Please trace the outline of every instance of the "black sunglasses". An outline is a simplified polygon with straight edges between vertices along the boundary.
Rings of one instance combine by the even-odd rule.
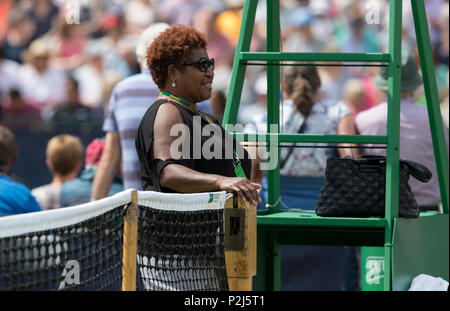
[[[210,67],[214,72],[215,64],[214,58],[209,59],[205,58],[200,58],[199,60],[191,62],[188,62],[183,64],[184,66],[193,65],[197,67],[201,72],[206,72]]]

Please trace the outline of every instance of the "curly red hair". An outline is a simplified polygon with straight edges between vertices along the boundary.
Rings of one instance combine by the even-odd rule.
[[[189,26],[181,25],[173,25],[158,36],[147,49],[147,65],[154,81],[160,89],[164,87],[168,77],[168,67],[171,63],[175,66],[180,69],[182,64],[188,61],[188,57],[193,49],[206,48],[207,44],[206,37],[194,28]]]

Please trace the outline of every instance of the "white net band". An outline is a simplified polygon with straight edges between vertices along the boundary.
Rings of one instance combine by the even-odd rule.
[[[203,193],[189,194],[165,193],[145,191],[138,191],[138,205],[150,207],[160,210],[173,211],[195,211],[217,209],[223,209],[226,198],[226,192],[219,192]]]
[[[92,202],[71,207],[45,211],[10,216],[0,217],[0,238],[8,237],[12,237],[32,232],[36,232],[55,229],[76,224],[103,214],[112,210],[119,206],[131,203],[131,194],[132,190],[127,190],[104,199]]]

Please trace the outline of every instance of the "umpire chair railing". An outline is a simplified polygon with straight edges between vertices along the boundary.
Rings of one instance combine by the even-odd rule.
[[[402,0],[389,0],[389,40],[388,53],[280,53],[280,5],[278,0],[267,0],[267,37],[266,52],[249,52],[258,0],[245,0],[241,27],[235,55],[229,91],[223,121],[225,127],[236,122],[247,65],[263,64],[267,66],[267,134],[257,134],[256,138],[244,133],[232,133],[239,141],[266,142],[269,148],[276,148],[279,160],[280,154],[278,146],[270,143],[274,141],[281,143],[361,143],[385,145],[387,150],[385,218],[323,218],[310,213],[304,213],[280,211],[280,167],[267,171],[268,185],[267,211],[258,211],[258,269],[253,288],[257,290],[280,290],[280,244],[341,245],[373,247],[382,248],[384,256],[381,260],[384,265],[384,281],[381,285],[382,290],[406,289],[413,277],[421,273],[441,276],[448,281],[448,214],[449,200],[448,161],[433,62],[425,8],[423,0],[411,0],[415,28],[423,78],[441,197],[443,213],[422,213],[418,219],[406,220],[398,217],[398,205],[400,109],[402,20]],[[388,119],[386,136],[346,135],[280,134],[280,67],[287,63],[315,62],[318,66],[324,63],[335,63],[376,64],[388,67]],[[277,125],[275,131],[271,124]]]

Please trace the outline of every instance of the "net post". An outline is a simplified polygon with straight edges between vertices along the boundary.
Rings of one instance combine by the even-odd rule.
[[[127,206],[126,211],[126,216],[124,216],[123,250],[123,257],[122,280],[122,291],[136,291],[136,269],[137,247],[137,233],[138,229],[137,208],[138,204],[137,191],[133,190],[131,193],[131,203]]]
[[[252,291],[252,279],[256,274],[256,261],[257,257],[256,250],[257,225],[256,210],[256,205],[253,205],[249,202],[245,202],[238,198],[236,194],[228,195],[225,204],[225,258],[229,290],[234,291]],[[226,241],[231,238],[243,239],[243,245],[231,245]],[[233,218],[226,215],[239,215],[237,210],[243,217],[236,216]],[[230,222],[236,222],[236,219],[239,219],[239,226]]]

